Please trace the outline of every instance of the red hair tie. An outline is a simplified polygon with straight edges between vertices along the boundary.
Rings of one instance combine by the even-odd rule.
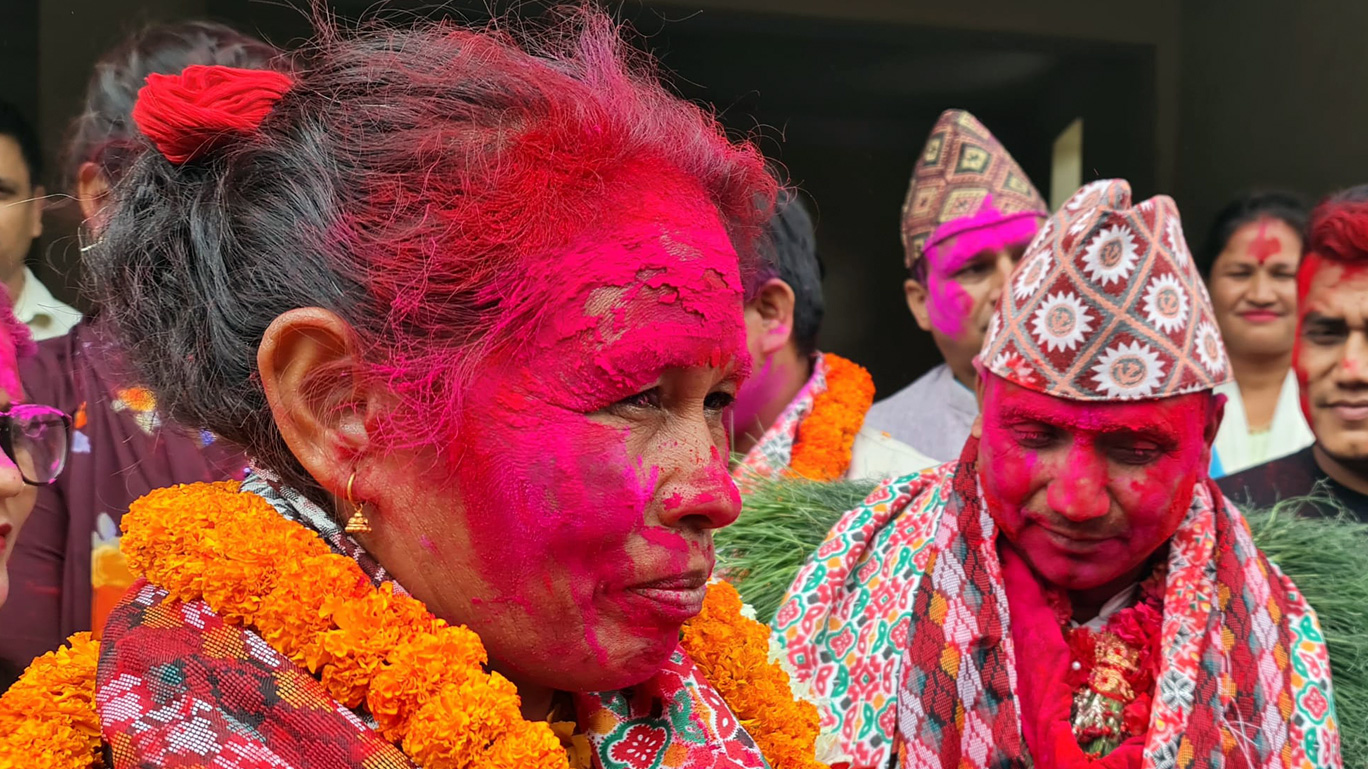
[[[254,133],[280,98],[293,87],[293,80],[286,75],[275,71],[242,69],[215,65],[191,65],[177,75],[149,74],[131,113],[138,127],[168,160],[179,165],[194,160],[233,136]]]

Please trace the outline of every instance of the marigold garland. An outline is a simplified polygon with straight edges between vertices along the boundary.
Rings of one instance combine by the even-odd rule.
[[[178,486],[155,491],[134,503],[124,518],[122,548],[131,569],[182,602],[203,599],[222,619],[249,627],[281,653],[316,676],[329,695],[351,708],[364,703],[383,734],[424,769],[447,769],[468,764],[470,755],[483,752],[482,767],[568,768],[566,749],[547,723],[523,720],[515,686],[497,673],[485,673],[486,653],[476,633],[433,617],[418,600],[394,592],[392,582],[375,589],[355,561],[333,553],[311,530],[285,519],[260,496],[239,492],[237,482]],[[709,591],[702,615],[686,625],[682,642],[704,676],[717,688],[775,769],[823,769],[814,757],[819,718],[813,704],[792,697],[786,672],[767,660],[767,628],[741,616],[741,601],[732,586],[717,582]],[[76,634],[69,646],[39,658],[0,700],[0,769],[38,766],[56,769],[100,767],[100,728],[95,706],[95,677],[99,646],[88,634]]]
[[[769,658],[769,630],[765,625],[742,616],[742,601],[736,589],[725,581],[716,581],[709,587],[702,612],[684,625],[681,646],[752,736],[772,769],[826,769],[826,765],[816,760],[816,743],[821,730],[816,705],[793,696],[788,674]]]
[[[69,638],[71,644],[37,658],[0,700],[0,769],[39,767],[54,769],[83,769],[100,765],[98,753],[101,747],[100,728],[94,705],[96,669],[99,645],[88,633],[79,633]]]
[[[875,390],[870,374],[861,366],[834,354],[823,353],[827,390],[815,396],[812,409],[800,424],[791,453],[790,471],[800,477],[818,481],[831,481],[843,478],[850,465],[853,443],[873,402]]]

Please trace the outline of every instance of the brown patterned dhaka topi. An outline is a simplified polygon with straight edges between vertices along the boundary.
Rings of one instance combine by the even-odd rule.
[[[1017,163],[996,138],[968,111],[954,109],[943,112],[931,132],[915,167],[902,213],[902,238],[905,250],[905,266],[910,270],[924,255],[928,247],[971,230],[1027,219],[1043,220],[1049,213],[1046,203]]]
[[[1174,201],[1159,195],[1132,207],[1130,186],[1123,180],[1100,180],[1081,188],[1043,227],[1022,258],[1000,300],[978,361],[994,374],[1032,390],[1076,401],[1117,401],[1161,398],[1207,390],[1230,380],[1230,369],[1205,286],[1192,260]]]

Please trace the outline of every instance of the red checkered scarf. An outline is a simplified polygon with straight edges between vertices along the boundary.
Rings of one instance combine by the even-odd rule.
[[[1012,627],[1022,614],[1014,602],[1040,594],[1039,585],[1005,585],[993,521],[980,501],[977,470],[978,440],[968,441],[954,479],[954,493],[937,534],[934,563],[915,591],[907,651],[898,694],[898,752],[903,767],[919,769],[1021,769],[1064,766],[1197,768],[1305,766],[1303,733],[1294,722],[1289,664],[1292,633],[1288,618],[1313,616],[1293,585],[1260,554],[1242,517],[1208,484],[1197,487],[1189,514],[1172,540],[1161,641],[1165,654],[1159,668],[1149,733],[1120,747],[1103,762],[1089,762],[1072,739],[1060,739],[1069,714],[1063,712],[1063,725],[1046,723],[1050,697],[1041,696],[1056,683],[1021,666],[1039,665],[1034,644],[1020,658],[1013,647],[1039,628]],[[1317,765],[1337,765],[1337,741],[1333,733]]]

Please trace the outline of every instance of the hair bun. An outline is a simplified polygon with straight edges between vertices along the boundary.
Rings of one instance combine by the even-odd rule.
[[[182,164],[203,156],[226,139],[255,132],[280,98],[292,88],[294,80],[282,73],[268,70],[242,69],[216,65],[191,65],[177,75],[149,74],[139,94],[131,114],[140,131],[150,139],[164,157],[176,164]]]

